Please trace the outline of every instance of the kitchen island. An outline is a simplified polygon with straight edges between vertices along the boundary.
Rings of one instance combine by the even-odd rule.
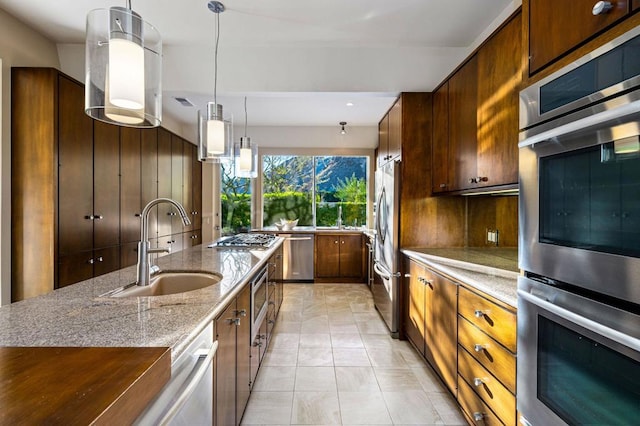
[[[34,353],[42,353],[42,348],[49,348],[49,363],[54,365],[70,350],[65,348],[103,348],[106,359],[114,354],[108,348],[169,348],[171,360],[175,360],[198,334],[217,317],[245,286],[251,277],[264,267],[270,257],[283,244],[279,238],[269,249],[231,249],[196,246],[158,259],[157,264],[161,271],[199,271],[219,274],[223,277],[219,283],[199,290],[164,296],[119,298],[105,297],[104,294],[135,281],[137,268],[130,267],[69,286],[44,295],[25,300],[0,308],[0,347],[23,348]],[[72,380],[70,375],[70,380],[54,382],[45,378],[32,377],[36,384],[40,378],[50,386],[63,388],[78,386],[70,395],[72,399],[82,400],[97,384],[109,386],[107,378],[102,383],[79,380]],[[168,379],[170,365],[163,350],[149,355],[158,359],[164,358],[164,372],[155,370],[156,377]],[[16,377],[3,377],[0,395],[15,393]],[[108,407],[115,403],[128,388],[120,386],[106,391],[114,400],[106,402]],[[143,406],[128,408],[133,413],[139,413],[150,399],[128,398]],[[56,405],[35,407],[24,405],[23,410],[55,410]],[[96,402],[96,419],[103,413]],[[97,401],[83,399],[83,405],[91,405]],[[11,404],[21,404],[21,399],[10,400]],[[30,388],[30,392],[38,392],[38,386]],[[29,360],[29,355],[22,355],[25,363]],[[99,355],[95,354],[94,361],[99,364]],[[19,373],[21,369],[14,366],[13,370]]]

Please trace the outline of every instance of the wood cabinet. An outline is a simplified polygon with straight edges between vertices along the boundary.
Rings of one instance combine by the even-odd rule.
[[[468,190],[518,184],[518,94],[523,73],[522,58],[522,19],[519,11],[446,81],[434,93],[432,114],[433,120],[431,170],[431,188],[433,193]]]
[[[251,374],[251,336],[250,329],[251,287],[247,285],[236,298],[236,316],[240,322],[237,326],[237,344],[236,357],[237,373],[236,422],[239,424],[249,399],[253,381]]]
[[[216,318],[215,323],[216,339],[218,343],[218,347],[216,355],[215,376],[215,393],[216,403],[214,412],[215,414],[215,424],[220,426],[227,425],[235,425],[239,423],[236,419],[236,379],[237,375],[236,362],[237,341],[236,343],[237,329],[236,320],[242,320],[236,317],[236,300],[234,299],[220,315]]]
[[[402,98],[400,97],[382,119],[379,123],[379,140],[377,160],[378,167],[392,160],[397,161],[401,159],[402,153]]]
[[[632,10],[635,10],[633,11],[640,9],[640,0],[633,0],[632,3]]]
[[[459,291],[458,308],[458,378],[459,388],[458,399],[468,418],[473,419],[498,419],[505,424],[512,425],[516,423],[516,313],[514,309],[502,305],[462,286]]]
[[[433,93],[433,122],[438,124],[433,126],[431,159],[432,163],[432,192],[437,193],[449,191],[451,187],[448,164],[449,160],[449,82],[445,80],[445,83]]]
[[[613,9],[598,15],[593,15],[592,10],[596,0],[576,0],[569,2],[561,2],[550,0],[529,0],[529,73],[533,74],[550,64],[576,47],[589,40],[622,19],[628,16],[630,8],[630,0],[620,0],[612,1]],[[632,6],[638,8],[637,1]]]
[[[451,392],[455,393],[457,366],[456,362],[457,344],[457,313],[456,309],[458,285],[452,281],[436,273],[422,264],[413,260],[406,259],[406,268],[409,272],[407,278],[409,289],[408,321],[406,325],[407,335],[417,349],[433,367]]]
[[[379,137],[377,152],[377,167],[379,168],[388,161],[389,132],[389,116],[390,115],[386,114],[379,123],[378,128],[378,139]]]
[[[180,164],[180,187],[178,201],[183,201],[185,181],[190,194],[191,211],[201,211],[201,167],[194,163],[194,146],[178,137],[175,147],[176,157],[172,158],[171,133],[164,129],[138,129],[119,127],[90,119],[84,112],[84,90],[82,84],[52,68],[12,68],[12,75],[12,279],[12,302],[34,296],[135,263],[135,247],[140,235],[140,215],[143,205],[160,196],[172,198],[172,161]],[[179,233],[171,233],[171,217],[166,215],[161,222],[164,237],[179,240],[182,247],[185,230],[180,226]],[[158,229],[157,214],[153,211],[150,218],[150,240],[157,245]],[[199,241],[201,222],[194,222],[189,242]],[[184,172],[193,177],[185,179]]]
[[[316,278],[336,279],[337,278],[360,282],[364,279],[364,251],[362,238],[362,234],[316,234],[315,245],[315,274]]]
[[[199,160],[198,162],[197,148],[194,144],[191,148],[192,172],[192,209],[191,213],[194,230],[202,230],[202,164]],[[201,239],[198,239],[194,245],[201,244]]]

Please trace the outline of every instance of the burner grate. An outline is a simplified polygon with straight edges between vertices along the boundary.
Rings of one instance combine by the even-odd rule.
[[[215,245],[219,247],[260,247],[267,248],[271,246],[277,237],[272,234],[248,233],[243,233],[221,239]]]

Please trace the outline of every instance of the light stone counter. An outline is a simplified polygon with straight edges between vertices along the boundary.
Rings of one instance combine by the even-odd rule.
[[[259,271],[276,248],[282,244],[282,238],[268,250],[257,250],[218,248],[208,248],[204,245],[196,246],[158,259],[157,264],[162,271],[200,271],[220,273],[223,277],[220,283],[198,290],[166,296],[119,298],[99,297],[104,293],[135,281],[136,266],[130,267],[63,288],[44,295],[0,307],[0,346],[146,347],[171,347],[172,359],[176,359],[194,337],[221,312],[226,305],[235,297],[254,274]]]
[[[517,249],[503,248],[462,248],[440,249],[416,248],[401,250],[404,254],[413,259],[428,265],[434,269],[459,281],[469,287],[474,288],[505,303],[513,308],[517,308],[517,278],[519,274]]]

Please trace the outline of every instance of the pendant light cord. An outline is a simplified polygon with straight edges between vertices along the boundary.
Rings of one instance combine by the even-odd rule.
[[[245,118],[244,133],[245,138],[247,135],[248,116],[247,111],[247,98],[245,95],[244,100],[244,106]]]
[[[214,104],[218,105],[217,104],[217,62],[218,50],[220,30],[220,26],[219,17],[220,13],[216,13],[215,26],[214,32],[215,36],[214,64]]]
[[[127,7],[130,11],[131,9],[132,11],[131,0],[127,0]]]

